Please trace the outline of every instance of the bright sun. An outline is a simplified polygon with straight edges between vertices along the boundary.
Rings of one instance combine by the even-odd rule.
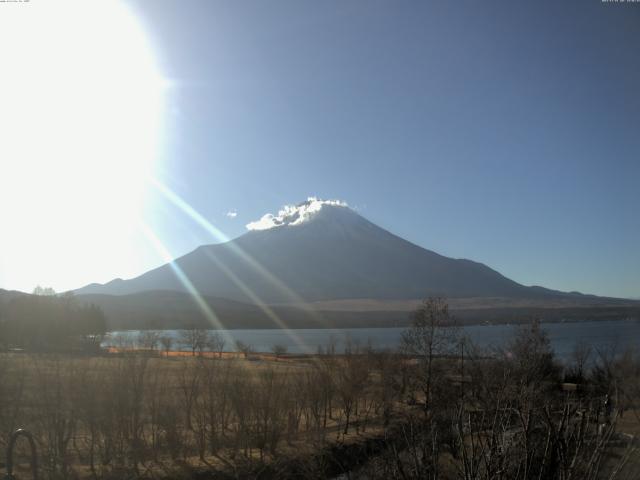
[[[77,287],[86,282],[108,280],[116,270],[126,274],[135,272],[136,260],[132,242],[143,207],[148,177],[153,173],[162,114],[163,82],[144,31],[126,6],[118,2],[56,1],[3,4],[0,16],[0,229],[0,288],[30,289],[38,283],[61,289]]]

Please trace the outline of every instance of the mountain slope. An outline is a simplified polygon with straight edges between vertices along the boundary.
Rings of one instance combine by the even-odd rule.
[[[489,297],[540,298],[570,295],[536,287],[525,287],[507,278],[483,264],[463,259],[451,259],[413,244],[375,225],[345,206],[337,204],[322,204],[318,207],[311,199],[279,217],[269,217],[266,229],[251,231],[230,242],[200,247],[175,261],[200,294],[225,298],[254,304],[257,298],[266,303],[294,303],[341,299],[370,298],[395,300],[423,298],[429,295],[441,295],[449,297]],[[103,285],[93,284],[78,290],[78,294],[96,293],[121,295],[156,290],[187,291],[168,263],[131,280],[115,280]]]

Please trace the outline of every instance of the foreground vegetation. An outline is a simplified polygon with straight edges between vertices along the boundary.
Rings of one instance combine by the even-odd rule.
[[[339,354],[330,350],[314,356],[293,358],[274,348],[274,356],[260,356],[247,351],[235,357],[218,354],[207,355],[195,345],[188,356],[171,356],[147,336],[141,340],[152,348],[115,354],[9,353],[0,354],[0,446],[6,446],[10,432],[21,426],[33,431],[39,448],[41,476],[48,479],[197,478],[330,478],[346,472],[350,478],[454,479],[562,479],[639,478],[640,451],[632,435],[640,433],[637,401],[640,397],[640,357],[632,352],[596,351],[580,344],[567,366],[557,365],[545,334],[536,323],[523,327],[503,351],[477,351],[469,340],[460,337],[442,300],[430,299],[415,314],[413,326],[407,330],[401,352],[381,352],[352,344]]]
[[[38,286],[33,295],[19,295],[5,303],[0,303],[0,350],[16,349],[34,352],[67,352],[76,351],[95,352],[99,350],[100,341],[106,330],[106,319],[101,309],[95,305],[78,302],[72,293],[57,295],[50,289],[42,289]]]

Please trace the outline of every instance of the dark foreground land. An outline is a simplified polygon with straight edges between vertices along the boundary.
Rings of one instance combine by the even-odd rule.
[[[31,430],[37,439],[41,479],[334,478],[347,473],[349,478],[458,479],[554,479],[639,478],[640,452],[636,438],[640,433],[640,357],[632,352],[592,352],[585,345],[564,368],[556,365],[544,335],[535,325],[521,330],[506,352],[476,352],[467,341],[464,349],[448,330],[425,322],[410,329],[402,352],[381,352],[353,347],[344,354],[326,353],[308,357],[280,355],[168,355],[159,351],[136,351],[95,355],[0,353],[0,447],[6,446],[9,432],[21,426]],[[18,478],[28,478],[26,450],[20,447]]]

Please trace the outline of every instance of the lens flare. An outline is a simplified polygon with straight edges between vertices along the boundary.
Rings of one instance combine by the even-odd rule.
[[[40,283],[62,290],[91,282],[109,280],[117,272],[124,276],[136,273],[140,266],[131,239],[137,232],[137,223],[144,206],[148,177],[154,173],[159,133],[162,124],[164,83],[145,33],[134,15],[123,3],[60,0],[53,2],[3,3],[0,18],[0,57],[2,61],[0,80],[0,171],[0,202],[3,206],[3,227],[0,239],[0,284],[27,290]]]
[[[278,288],[302,310],[320,323],[325,323],[318,312],[308,307],[305,301],[242,249],[233,242],[229,242],[229,238],[204,217],[186,201],[157,179],[153,179],[152,183],[166,198],[206,231],[215,239],[220,242],[226,242],[231,251],[252,267],[255,272],[265,278]],[[228,276],[230,280],[258,306],[268,318],[272,320],[276,326],[285,330],[295,344],[306,350],[307,346],[286,324],[281,318],[230,269],[225,265],[210,251],[204,251],[208,258]]]

